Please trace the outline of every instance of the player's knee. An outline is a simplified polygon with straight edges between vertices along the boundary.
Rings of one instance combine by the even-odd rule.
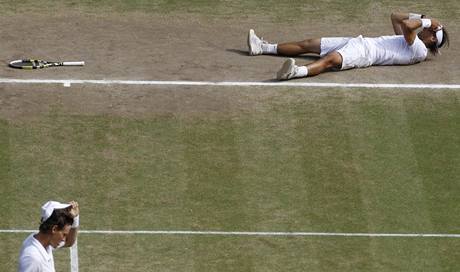
[[[340,67],[342,64],[342,58],[340,54],[336,52],[335,52],[326,56],[326,64],[327,68],[333,68]]]

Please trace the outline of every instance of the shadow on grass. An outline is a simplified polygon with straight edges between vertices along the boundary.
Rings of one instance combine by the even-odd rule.
[[[293,57],[294,58],[312,62],[317,60],[321,58],[320,57],[316,55],[302,55]],[[235,49],[226,49],[227,52],[229,52],[237,54],[243,56],[250,56],[247,50]],[[280,58],[288,58],[288,56],[276,55],[264,55],[264,56]]]
[[[321,56],[313,55],[302,55],[294,57],[297,60],[301,60],[300,65],[305,65],[309,63],[313,62],[321,58],[319,57]],[[235,49],[230,48],[225,51],[237,54],[242,56],[246,56],[250,57],[247,50]],[[274,83],[281,82],[283,82],[278,80],[275,78],[271,78],[273,79],[262,80],[261,82]],[[286,56],[278,55],[263,55],[265,56],[279,58],[285,59],[289,57]],[[293,80],[299,80],[297,79],[290,79]]]
[[[226,49],[227,52],[229,52],[237,54],[244,56],[249,56],[248,52],[247,50],[233,49]]]

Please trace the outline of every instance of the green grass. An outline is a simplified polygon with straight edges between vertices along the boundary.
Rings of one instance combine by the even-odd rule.
[[[143,0],[50,0],[36,1],[32,0],[10,1],[0,1],[0,14],[17,14],[28,12],[45,14],[49,13],[56,14],[74,11],[95,15],[118,13],[135,12],[159,14],[172,14],[203,15],[222,19],[229,18],[260,16],[267,17],[278,22],[292,22],[302,20],[307,18],[324,21],[348,23],[352,22],[369,23],[369,15],[376,21],[388,17],[392,10],[406,10],[424,12],[436,17],[453,19],[459,17],[459,2],[453,0],[438,2],[433,10],[432,1],[425,0],[402,3],[398,0],[386,0],[382,1],[362,0],[347,1],[346,6],[343,1],[335,0],[319,1],[291,0],[287,1],[267,0],[252,0],[248,1],[240,0]]]
[[[460,119],[459,94],[455,91],[279,89],[270,93],[260,88],[223,91],[239,92],[252,108],[188,115],[175,112],[169,115],[148,115],[138,118],[113,115],[69,114],[72,110],[51,104],[52,110],[29,119],[0,119],[0,229],[37,229],[40,205],[49,199],[65,201],[76,199],[82,206],[82,229],[151,230],[295,231],[415,233],[459,233]],[[99,235],[82,234],[79,238],[80,271],[418,271],[459,271],[459,239],[435,238],[244,237]],[[19,1],[0,1],[0,15],[7,16],[23,13],[63,15],[72,12],[98,16],[143,13],[155,16],[202,16],[216,19],[215,24],[240,19],[278,23],[310,19],[343,24],[345,28],[351,25],[383,22],[393,10],[419,11],[454,22],[459,18],[460,2],[449,0],[433,4],[428,0],[406,3],[397,0],[374,1],[276,1],[142,0],[92,1],[23,0]],[[0,271],[15,271],[20,244],[27,234],[0,234]],[[58,271],[69,271],[68,250],[59,250],[55,256]],[[215,100],[227,104],[215,88]]]
[[[91,242],[94,246],[81,253],[80,258],[84,261],[81,266],[82,271],[178,271],[303,271],[307,270],[322,271],[451,271],[458,267],[454,259],[460,255],[447,252],[448,249],[453,249],[458,246],[458,242],[439,239],[430,240],[402,239],[397,240],[387,239],[347,238],[300,238],[223,237],[159,237],[125,236],[112,237],[86,236],[79,241],[87,244]],[[112,262],[113,258],[124,260],[129,260],[124,262]],[[437,261],[433,261],[433,256],[440,256]],[[104,258],[94,258],[94,256],[101,256],[101,251]],[[130,247],[129,251],[122,250]]]
[[[22,228],[37,229],[39,205],[49,199],[65,200],[78,199],[82,208],[82,227],[86,229],[163,230],[286,231],[422,233],[457,233],[460,222],[458,177],[460,173],[460,111],[458,93],[449,91],[435,92],[364,90],[303,90],[287,89],[264,99],[252,98],[253,110],[238,110],[234,114],[161,115],[139,118],[127,118],[105,115],[69,115],[64,108],[54,107],[52,111],[29,120],[0,121],[1,198],[4,208],[0,210],[0,229]],[[124,236],[80,235],[81,271],[298,271],[312,270],[331,271],[421,271],[454,271],[459,269],[458,239],[410,238],[279,238],[160,236]],[[26,235],[0,234],[0,245],[14,245],[0,259],[0,271],[13,271],[19,242]]]

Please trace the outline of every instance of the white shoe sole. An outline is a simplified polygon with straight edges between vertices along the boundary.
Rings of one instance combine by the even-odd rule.
[[[291,58],[288,58],[283,64],[281,68],[277,73],[277,80],[286,80],[290,79],[294,76],[295,68],[295,60]]]

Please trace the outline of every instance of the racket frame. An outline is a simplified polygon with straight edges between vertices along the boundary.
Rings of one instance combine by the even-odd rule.
[[[15,60],[10,62],[9,65],[10,67],[18,69],[38,69],[56,66],[84,66],[85,62],[84,61],[64,62],[50,62],[41,60],[29,59],[21,59],[19,60]],[[30,65],[26,65],[22,66],[18,64],[22,62],[29,62],[32,64]]]

